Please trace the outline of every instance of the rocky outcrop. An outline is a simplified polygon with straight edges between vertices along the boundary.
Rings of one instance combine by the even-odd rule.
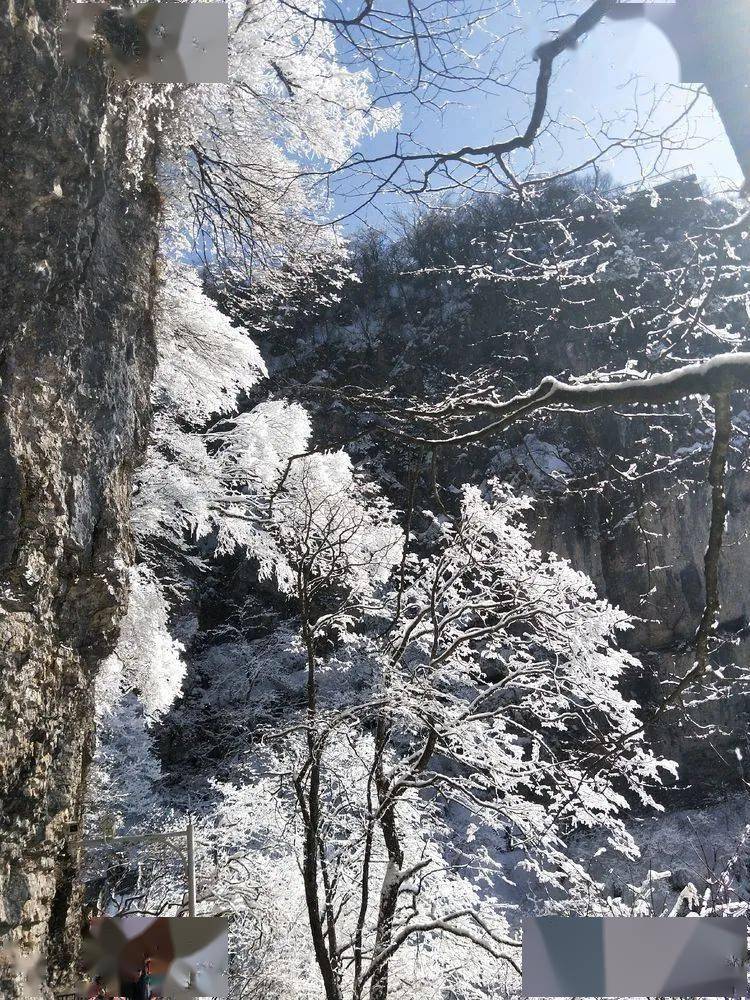
[[[705,605],[704,560],[710,521],[710,488],[706,480],[711,440],[707,440],[690,455],[696,461],[689,477],[680,467],[647,476],[613,499],[613,490],[553,490],[540,498],[536,535],[541,548],[557,552],[593,579],[599,592],[634,618],[634,628],[622,637],[644,666],[641,677],[634,678],[632,691],[644,705],[653,710],[674,682],[695,665],[695,635]],[[680,764],[680,791],[670,799],[691,805],[713,800],[745,778],[743,760],[747,759],[750,706],[746,682],[724,687],[724,696],[691,708],[686,719],[681,712],[664,715],[649,731],[659,750]],[[744,436],[736,435],[726,489],[728,514],[720,562],[720,619],[711,660],[734,677],[734,667],[750,675],[750,593],[746,585],[750,534],[750,478],[743,464]],[[591,416],[587,432],[577,431],[580,452],[593,442],[599,444],[599,462],[607,442],[600,418]],[[609,470],[602,464],[595,472],[603,482]],[[705,689],[696,687],[693,697],[705,699]],[[713,727],[711,736],[700,727]],[[647,425],[640,429],[646,441]]]
[[[127,529],[131,472],[144,447],[148,413],[148,392],[154,357],[150,316],[156,269],[158,207],[151,162],[145,164],[145,180],[135,192],[123,166],[128,138],[127,100],[113,101],[115,85],[100,52],[93,48],[74,66],[62,61],[58,50],[63,0],[2,0],[0,7],[0,303],[0,848],[0,935],[48,954],[50,983],[65,977],[78,931],[77,834],[87,760],[91,752],[93,677],[98,660],[111,649],[126,601],[125,570],[132,551]],[[0,995],[13,995],[11,981],[0,972]]]

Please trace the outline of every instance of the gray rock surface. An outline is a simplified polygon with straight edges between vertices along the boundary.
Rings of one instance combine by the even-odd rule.
[[[644,670],[631,686],[631,693],[648,708],[654,709],[665,693],[663,685],[685,675],[695,663],[694,638],[704,608],[704,558],[710,520],[710,491],[706,479],[710,441],[699,454],[693,481],[680,479],[680,471],[661,472],[645,480],[635,493],[622,498],[620,509],[595,490],[582,495],[564,491],[547,493],[539,507],[536,535],[541,547],[561,555],[593,579],[599,592],[634,618],[634,629],[623,634],[624,644],[641,660]],[[715,800],[744,779],[740,762],[747,757],[750,702],[745,685],[735,685],[731,697],[709,701],[689,712],[692,722],[684,720],[680,712],[663,715],[649,733],[661,751],[681,765],[680,784],[684,793],[670,796],[670,803],[694,804]],[[713,662],[731,670],[733,665],[750,674],[750,591],[746,580],[750,549],[750,477],[736,457],[727,478],[728,515],[720,564],[720,617]],[[700,726],[719,727],[709,737]],[[694,696],[703,697],[699,687]]]
[[[24,949],[35,948],[48,953],[51,983],[66,977],[78,928],[76,824],[80,821],[82,785],[93,739],[93,678],[97,661],[111,649],[126,601],[125,570],[133,551],[128,531],[131,472],[144,447],[148,420],[148,389],[154,361],[151,310],[156,274],[158,198],[146,163],[146,180],[137,194],[125,186],[126,117],[112,106],[114,82],[96,48],[74,67],[60,60],[59,48],[62,0],[2,0],[0,7],[0,419],[0,939],[10,934]],[[13,985],[0,968],[0,996],[12,995]]]

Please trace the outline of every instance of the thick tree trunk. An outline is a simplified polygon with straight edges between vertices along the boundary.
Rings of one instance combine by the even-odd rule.
[[[97,662],[111,649],[126,600],[124,570],[131,555],[128,522],[131,469],[145,446],[149,383],[154,362],[151,317],[156,268],[158,208],[150,163],[139,194],[125,186],[126,115],[113,109],[111,80],[99,50],[73,68],[61,61],[58,49],[63,0],[0,0],[0,323],[0,936],[49,955],[51,983],[64,977],[72,959],[78,928],[76,825],[81,817],[82,790],[93,736],[93,679]],[[0,996],[13,996],[13,983],[0,964]]]

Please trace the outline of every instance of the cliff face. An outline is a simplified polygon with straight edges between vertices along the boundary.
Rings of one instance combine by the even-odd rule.
[[[561,493],[541,499],[536,527],[540,547],[555,551],[592,577],[600,593],[634,617],[636,626],[622,637],[625,643],[645,666],[642,677],[635,681],[633,692],[644,704],[654,707],[666,693],[662,685],[686,674],[695,663],[694,638],[704,607],[704,560],[710,516],[710,490],[704,479],[680,484],[663,472],[646,480],[637,499],[629,498],[618,509],[593,492],[585,496]],[[720,732],[706,740],[694,726],[682,724],[679,714],[663,717],[651,730],[651,737],[664,754],[681,763],[681,791],[669,801],[694,804],[713,800],[745,776],[734,749],[747,758],[750,701],[745,687],[737,686],[732,697],[709,701],[691,713],[698,724],[719,726]],[[750,598],[746,584],[750,533],[750,475],[742,468],[734,468],[727,477],[728,516],[720,564],[720,619],[712,662],[726,667],[750,668]],[[590,420],[595,433],[586,436],[602,442],[604,435],[596,436],[597,419]],[[707,446],[701,454],[704,476],[709,457]],[[739,451],[740,439],[735,438],[734,448]]]
[[[82,785],[92,741],[93,674],[98,660],[111,649],[126,600],[125,571],[132,550],[127,530],[131,472],[144,447],[153,356],[151,313],[157,253],[157,199],[149,179],[135,195],[125,176],[126,116],[113,114],[112,83],[100,53],[93,51],[77,66],[68,66],[58,55],[62,0],[3,0],[0,10],[0,130],[0,554],[0,933],[48,954],[51,982],[59,979],[69,960],[78,920],[76,826],[80,818]],[[12,995],[11,981],[0,972],[0,995]]]

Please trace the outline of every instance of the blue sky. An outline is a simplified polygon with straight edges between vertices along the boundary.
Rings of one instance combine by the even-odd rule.
[[[654,25],[642,20],[623,22],[604,21],[579,46],[562,60],[551,89],[549,108],[565,125],[556,138],[542,137],[534,146],[533,172],[545,173],[568,169],[590,156],[594,146],[581,138],[585,126],[599,134],[601,119],[618,119],[617,134],[622,135],[635,120],[631,112],[636,93],[643,109],[657,96],[660,102],[653,121],[661,126],[679,114],[692,95],[679,85],[679,62],[668,41]],[[464,106],[447,110],[441,120],[408,110],[404,124],[417,127],[422,142],[433,148],[455,148],[465,144],[479,144],[514,134],[513,122],[525,121],[529,99],[510,90],[490,96],[479,94],[464,99]],[[659,160],[660,172],[690,166],[712,191],[737,191],[742,175],[710,99],[702,98],[689,117],[688,131],[680,137],[680,147]],[[507,51],[510,62],[532,51],[548,34],[544,23],[519,13],[517,22],[523,26]],[[639,180],[643,167],[632,152],[619,152],[600,164],[620,185]],[[391,147],[393,137],[371,141],[365,152],[375,153]],[[527,92],[532,93],[536,69],[534,64],[519,81]],[[529,155],[517,154],[515,168],[520,174],[530,164]],[[398,203],[388,199],[379,203],[384,213]],[[368,212],[368,219],[377,223],[377,212]]]
[[[679,64],[673,49],[662,33],[652,24],[640,20],[625,22],[606,22],[593,31],[569,58],[555,85],[552,101],[583,120],[595,119],[597,114],[612,115],[632,104],[633,85],[627,82],[634,75],[639,78],[641,92],[648,92],[655,84],[660,92],[679,82]],[[699,148],[686,148],[671,153],[665,166],[669,169],[690,165],[714,187],[736,187],[741,181],[742,175],[719,119],[714,115],[712,102],[706,97],[691,115],[691,123],[699,135],[709,140]],[[624,184],[640,177],[638,165],[631,154],[614,158],[609,169]],[[687,98],[683,90],[671,90],[667,98],[669,106],[664,108],[664,120],[684,106]],[[572,145],[558,154],[560,161],[550,154],[542,167],[551,170],[575,153]]]

